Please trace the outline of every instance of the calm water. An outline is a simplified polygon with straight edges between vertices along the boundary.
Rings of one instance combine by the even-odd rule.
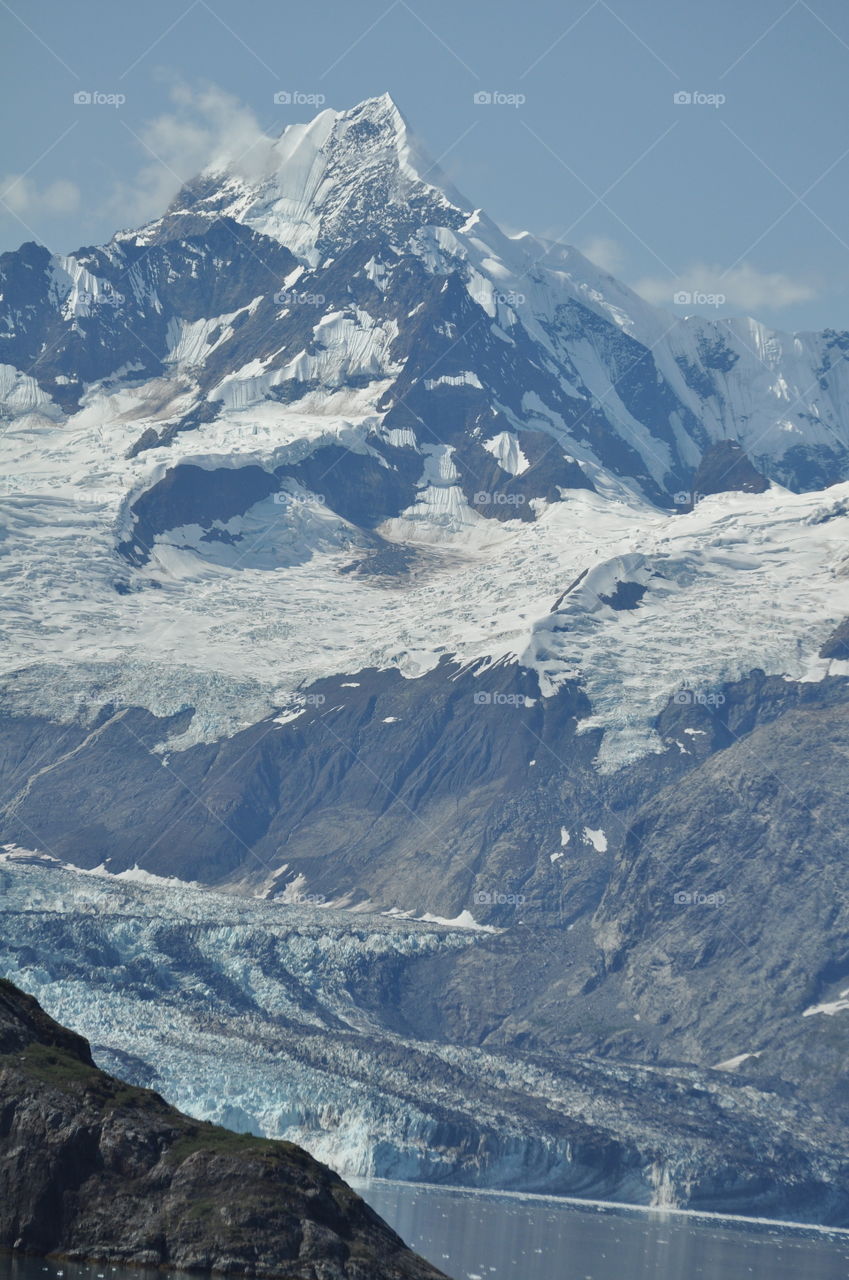
[[[358,1190],[410,1245],[456,1280],[682,1280],[845,1280],[849,1277],[849,1233],[808,1230],[685,1216],[512,1195],[488,1195],[373,1181],[355,1184]]]
[[[356,1187],[412,1246],[456,1280],[692,1280],[849,1280],[849,1233],[827,1232],[664,1214],[522,1196],[492,1195],[375,1181],[356,1183]],[[82,1266],[0,1256],[0,1280],[163,1280],[165,1273],[104,1265]]]

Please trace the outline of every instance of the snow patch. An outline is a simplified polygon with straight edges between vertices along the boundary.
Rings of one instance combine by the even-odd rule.
[[[519,440],[515,433],[508,431],[502,431],[497,436],[483,442],[483,447],[494,456],[502,470],[513,476],[517,476],[524,473],[530,465],[521,449]]]
[[[478,923],[468,909],[464,909],[455,917],[451,919],[428,913],[415,918],[423,922],[439,924],[451,928],[465,929],[483,932],[494,933],[498,932],[497,928]]]
[[[849,1009],[849,987],[841,992],[837,1000],[823,1003],[809,1007],[803,1011],[802,1016],[809,1017],[818,1014],[823,1014],[827,1016],[832,1016]]]
[[[763,1051],[752,1051],[745,1052],[714,1065],[713,1070],[734,1071],[747,1060],[760,1057]]]

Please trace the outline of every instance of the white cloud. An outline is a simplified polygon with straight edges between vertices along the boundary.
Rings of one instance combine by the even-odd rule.
[[[720,304],[750,314],[762,309],[778,309],[814,299],[818,296],[818,291],[810,281],[791,277],[780,272],[762,272],[746,262],[727,271],[717,266],[694,264],[676,277],[645,277],[632,285],[635,291],[648,301],[657,305],[672,306],[677,293],[700,294],[722,297],[725,301]]]
[[[616,276],[620,273],[623,267],[625,255],[622,247],[618,242],[611,238],[603,236],[596,236],[579,246],[581,252],[598,267],[612,275]]]
[[[183,184],[204,170],[229,167],[255,181],[268,169],[274,140],[262,130],[253,112],[236,98],[213,86],[197,90],[179,84],[171,92],[175,110],[151,120],[140,132],[141,150],[147,158],[133,181],[120,184],[113,194],[111,205],[115,214],[134,225],[162,214]]]
[[[0,179],[0,198],[11,211],[17,215],[32,214],[61,214],[73,212],[80,206],[81,193],[77,184],[68,180],[59,179],[40,187],[36,181],[26,176],[12,174]]]

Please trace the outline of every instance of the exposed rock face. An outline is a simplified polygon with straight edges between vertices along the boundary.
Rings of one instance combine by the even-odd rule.
[[[849,618],[845,618],[827,639],[820,649],[820,656],[827,659],[836,659],[840,661],[849,661]]]
[[[594,922],[608,973],[643,1017],[662,1024],[666,1051],[697,1061],[710,1045],[725,1059],[746,1051],[741,1070],[753,1077],[791,1080],[799,1091],[826,1104],[834,1126],[847,1124],[845,1024],[833,1014],[849,977],[849,910],[845,867],[847,726],[845,692],[839,682],[830,683],[830,692],[803,685],[797,702],[788,682],[751,677],[748,697],[722,707],[730,745],[648,800],[634,815]],[[745,732],[755,699],[760,702],[758,725]]]
[[[8,982],[0,981],[0,1247],[80,1259],[237,1272],[296,1280],[438,1280],[440,1273],[406,1249],[402,1242],[341,1179],[293,1144],[259,1139],[193,1121],[167,1105],[157,1093],[127,1085],[95,1068],[87,1041],[54,1023],[36,1002]]]
[[[174,768],[165,769],[151,749],[172,727],[139,710],[106,718],[88,745],[84,729],[64,736],[44,725],[45,771],[29,785],[26,771],[34,725],[3,719],[0,734],[7,744],[0,770],[3,792],[16,798],[0,819],[0,837],[26,845],[25,821],[40,831],[52,852],[78,865],[121,871],[138,863],[151,871],[206,883],[275,872],[283,860],[327,900],[346,894],[404,908],[415,906],[443,915],[483,906],[473,896],[508,884],[511,869],[533,864],[545,848],[543,871],[553,878],[547,850],[560,847],[561,814],[535,798],[556,773],[557,759],[540,741],[555,743],[559,758],[574,757],[575,769],[589,770],[598,735],[577,736],[577,718],[590,712],[586,698],[571,685],[540,705],[536,680],[516,665],[501,666],[481,679],[453,662],[415,681],[404,680],[396,672],[358,671],[353,688],[344,678],[316,683],[307,715],[284,725],[269,719],[228,740],[174,755]],[[434,838],[460,793],[464,802],[448,838]],[[156,824],[168,813],[169,836],[150,853]],[[594,827],[604,824],[597,804],[591,812]],[[216,796],[209,809],[193,797]],[[274,886],[282,892],[290,875]],[[101,804],[108,794],[111,813]]]
[[[692,481],[693,495],[703,496],[726,492],[742,492],[757,493],[764,492],[769,486],[769,481],[754,467],[740,444],[732,440],[721,440],[711,445],[704,454]]]

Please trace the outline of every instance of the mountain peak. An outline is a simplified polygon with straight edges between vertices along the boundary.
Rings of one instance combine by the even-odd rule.
[[[170,212],[205,212],[232,217],[279,241],[310,264],[344,248],[358,238],[382,233],[398,242],[422,225],[459,227],[468,217],[472,207],[457,193],[414,138],[408,124],[388,92],[343,111],[324,109],[309,122],[289,125],[271,145],[261,177],[250,180],[232,168],[208,170],[182,190]]]
[[[365,99],[353,107],[338,114],[347,117],[383,118],[392,122],[394,126],[400,130],[407,130],[407,122],[389,91],[385,91],[381,94]]]

